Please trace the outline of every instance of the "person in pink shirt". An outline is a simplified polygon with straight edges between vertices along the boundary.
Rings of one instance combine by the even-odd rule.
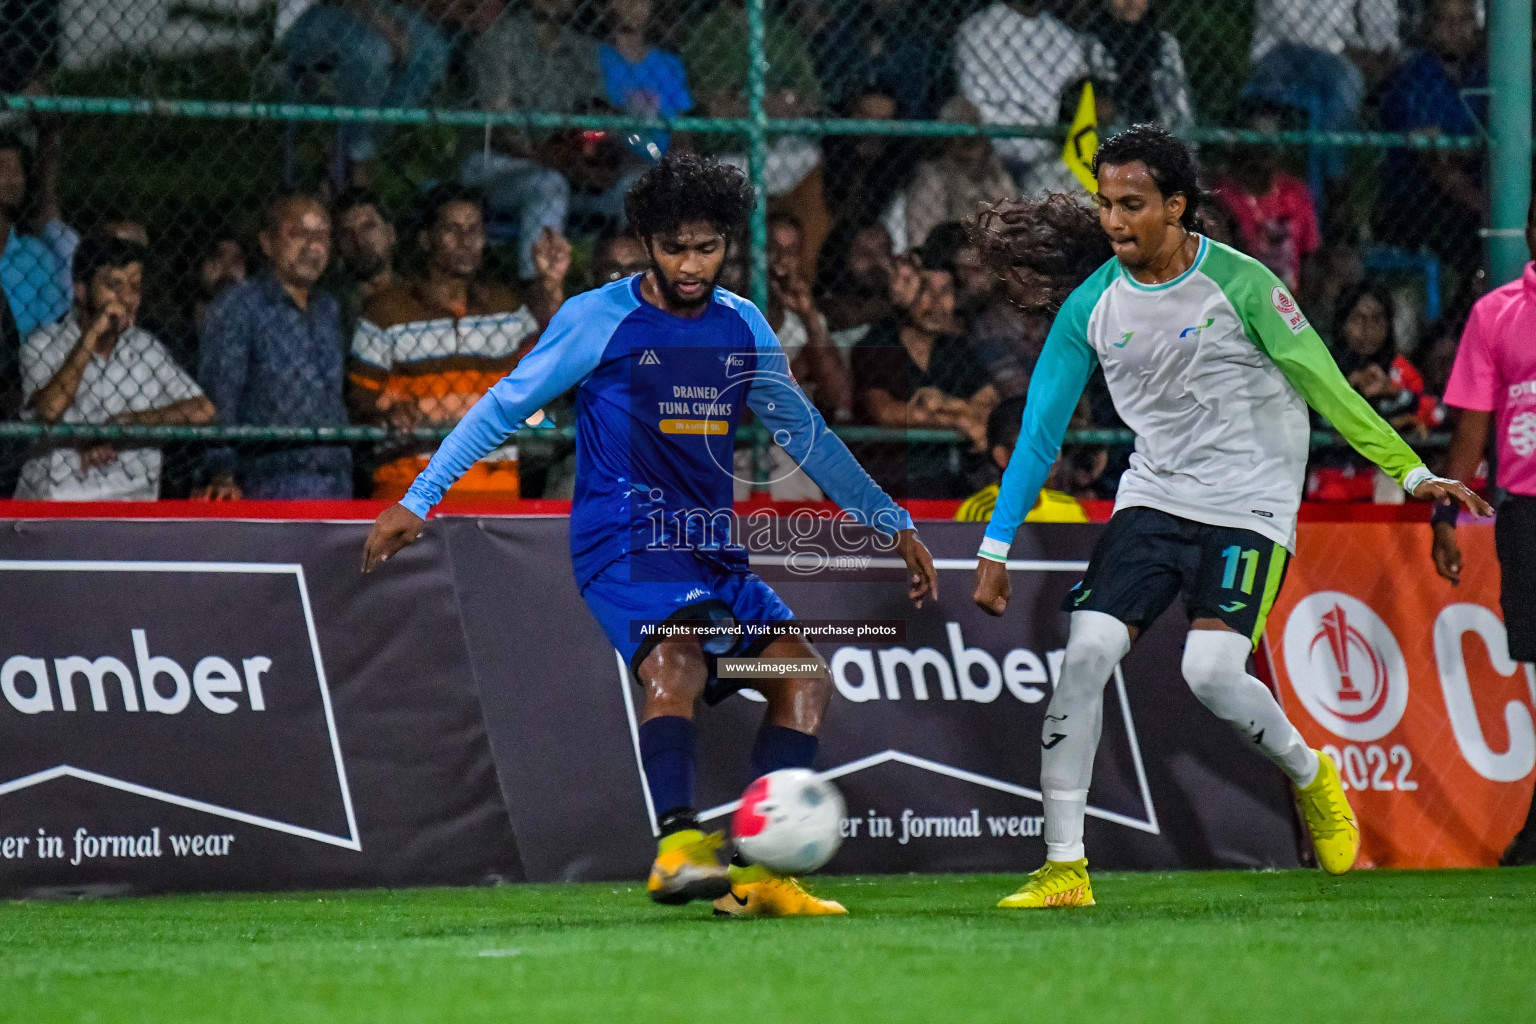
[[[1491,425],[1494,433],[1497,456],[1497,484],[1507,495],[1496,511],[1495,542],[1501,573],[1501,601],[1511,661],[1536,662],[1536,343],[1536,265],[1528,263],[1521,278],[1495,289],[1474,304],[1461,340],[1444,398],[1447,405],[1461,410],[1452,439],[1447,472],[1461,479],[1470,479],[1485,451]],[[1458,584],[1463,560],[1455,535],[1456,509],[1435,506],[1432,555],[1438,574]],[[1534,806],[1524,826],[1504,853],[1502,864],[1536,864],[1536,810]],[[1536,253],[1536,200],[1534,196],[1527,218],[1527,247]]]
[[[1321,234],[1315,205],[1308,186],[1282,168],[1276,148],[1266,145],[1252,145],[1239,148],[1226,174],[1215,177],[1213,191],[1231,213],[1240,236],[1241,248],[1275,273],[1293,293],[1302,291],[1303,263],[1321,247]],[[1261,103],[1245,121],[1244,127],[1271,135],[1283,128],[1279,115]]]

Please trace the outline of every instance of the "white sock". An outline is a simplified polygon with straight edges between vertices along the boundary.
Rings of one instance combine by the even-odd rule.
[[[1104,688],[1116,665],[1131,647],[1127,626],[1108,614],[1081,610],[1071,614],[1069,637],[1059,678],[1048,708],[1042,732],[1042,762],[1041,783],[1044,811],[1044,833],[1049,861],[1072,861],[1084,858],[1083,833],[1087,795],[1102,725]]]
[[[1184,677],[1197,698],[1211,711],[1231,724],[1247,737],[1300,788],[1314,780],[1318,769],[1318,758],[1287,718],[1268,687],[1245,671],[1252,647],[1248,638],[1236,633],[1218,630],[1193,630],[1188,633],[1182,664]]]

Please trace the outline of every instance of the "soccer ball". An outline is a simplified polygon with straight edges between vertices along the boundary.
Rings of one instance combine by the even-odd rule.
[[[746,790],[731,823],[737,849],[744,858],[781,874],[801,874],[817,870],[830,860],[840,846],[845,803],[837,788],[808,769],[777,770],[756,780]]]

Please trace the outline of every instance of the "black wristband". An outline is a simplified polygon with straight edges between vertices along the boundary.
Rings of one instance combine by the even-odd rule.
[[[1456,526],[1460,513],[1460,506],[1458,502],[1452,501],[1450,502],[1436,502],[1433,508],[1431,519],[1431,523],[1435,525],[1447,525]]]

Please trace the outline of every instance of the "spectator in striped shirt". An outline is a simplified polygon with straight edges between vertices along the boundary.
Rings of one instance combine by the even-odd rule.
[[[532,251],[540,275],[533,296],[526,302],[503,284],[482,276],[485,247],[484,218],[478,193],[446,188],[429,195],[418,240],[425,257],[425,275],[384,288],[367,299],[353,336],[350,371],[350,399],[357,419],[403,430],[453,426],[487,390],[515,367],[563,300],[563,281],[571,260],[567,240],[547,229]],[[398,501],[429,460],[437,445],[410,438],[384,447],[373,475],[374,497]],[[515,498],[520,495],[516,444],[508,443],[475,465],[452,489],[455,496]]]

